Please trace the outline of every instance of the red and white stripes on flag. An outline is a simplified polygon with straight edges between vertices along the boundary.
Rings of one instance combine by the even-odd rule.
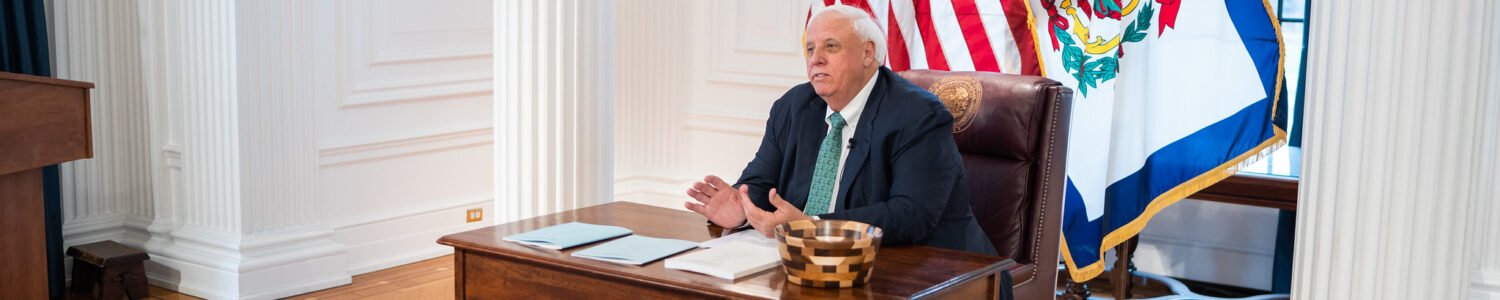
[[[1025,0],[812,0],[809,15],[823,7],[836,4],[844,4],[862,9],[870,13],[887,34],[888,56],[885,64],[893,70],[924,69],[960,71],[985,71],[1032,75],[1041,75],[1032,26],[1031,14]]]

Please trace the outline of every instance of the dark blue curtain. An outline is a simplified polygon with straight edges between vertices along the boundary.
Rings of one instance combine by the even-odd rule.
[[[42,0],[0,0],[0,71],[51,77],[51,71],[45,14],[45,8]],[[62,296],[64,281],[62,263],[60,205],[60,190],[57,165],[43,168],[45,199],[45,215],[49,273],[48,274],[51,298],[58,298]]]

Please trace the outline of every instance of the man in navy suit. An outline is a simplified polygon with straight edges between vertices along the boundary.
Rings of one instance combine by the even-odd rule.
[[[912,84],[882,65],[886,47],[882,32],[865,11],[845,5],[832,5],[816,13],[807,28],[804,44],[808,82],[794,87],[773,104],[761,146],[738,180],[737,189],[711,174],[686,192],[697,202],[685,202],[687,208],[707,217],[711,223],[728,228],[751,226],[769,238],[775,226],[789,221],[811,219],[835,219],[859,221],[884,229],[883,244],[917,244],[991,254],[996,253],[971,213],[966,193],[963,164],[951,132],[952,115],[934,95]]]

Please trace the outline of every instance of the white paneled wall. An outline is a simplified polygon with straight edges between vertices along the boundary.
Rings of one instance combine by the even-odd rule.
[[[1495,111],[1500,102],[1495,86],[1497,55],[1497,5],[1488,1],[1441,1],[1418,3],[1399,1],[1320,1],[1309,9],[1320,22],[1310,23],[1308,77],[1308,111],[1294,263],[1292,297],[1302,299],[1430,299],[1493,298],[1495,248],[1477,248],[1481,245],[1493,246],[1500,233],[1485,225],[1495,201],[1496,138],[1500,134]],[[1349,4],[1370,8],[1362,11],[1346,10]]]
[[[147,271],[152,283],[210,299],[283,297],[347,283],[349,276],[450,253],[451,249],[434,243],[439,236],[479,227],[490,222],[464,223],[466,208],[492,208],[491,5],[484,0],[408,1],[241,1],[56,1],[48,2],[55,67],[60,78],[95,82],[93,107],[96,158],[64,165],[65,246],[109,239],[144,248],[153,255]]]
[[[325,31],[329,52],[311,63],[327,74],[326,94],[315,101],[316,131],[318,199],[328,208],[323,218],[336,232],[333,239],[348,248],[350,274],[360,274],[451,253],[451,248],[434,243],[442,235],[477,228],[490,222],[464,223],[464,210],[492,206],[493,144],[491,109],[492,4],[487,0],[383,1],[346,0],[333,2],[328,14],[312,17],[319,22],[313,29]]]
[[[681,158],[689,145],[696,142],[682,139],[681,106],[689,100],[693,79],[689,76],[692,48],[682,41],[690,39],[691,20],[686,18],[693,2],[686,0],[640,2],[619,6],[615,12],[616,56],[614,76],[616,81],[614,123],[614,154],[618,159],[614,160],[615,199],[671,207],[682,207],[676,201],[688,174],[675,174],[685,162]]]
[[[711,173],[733,183],[753,156],[761,140],[772,103],[793,86],[807,81],[800,49],[803,19],[807,13],[807,1],[710,1],[696,4],[687,18],[692,21],[691,45],[694,56],[692,69],[691,98],[682,106],[683,132],[685,139],[693,143],[686,148],[682,173],[695,180]],[[676,189],[678,208],[688,198],[683,193],[689,186],[683,185]]]
[[[620,6],[616,12],[616,107],[614,124],[615,144],[615,199],[681,209],[683,201],[690,199],[683,193],[692,183],[711,173],[733,182],[754,155],[762,134],[771,103],[792,86],[805,80],[799,44],[801,25],[808,4],[803,1],[647,1]]]
[[[1151,273],[1271,291],[1277,225],[1279,210],[1267,208],[1194,200],[1179,201],[1155,216],[1138,237],[1140,242],[1133,260],[1139,270]]]

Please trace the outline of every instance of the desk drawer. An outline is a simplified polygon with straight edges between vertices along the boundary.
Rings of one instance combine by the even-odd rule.
[[[457,251],[456,256],[463,256],[456,261],[459,275],[455,278],[461,280],[460,299],[684,299],[728,299],[721,296],[624,278],[607,276],[497,256],[465,251]]]

